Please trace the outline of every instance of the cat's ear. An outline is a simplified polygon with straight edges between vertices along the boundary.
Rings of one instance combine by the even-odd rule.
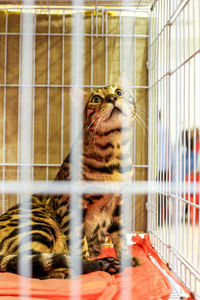
[[[131,80],[129,78],[127,73],[123,72],[122,72],[115,83],[116,86],[121,86],[119,87],[123,88],[128,91],[132,91],[132,87]]]
[[[78,112],[82,113],[82,108],[84,108],[85,106],[88,94],[89,93],[87,93],[83,90],[77,87],[72,87],[74,88],[70,88],[69,93],[71,101]],[[82,104],[81,106],[81,102],[82,100]],[[83,107],[82,106],[83,104]]]

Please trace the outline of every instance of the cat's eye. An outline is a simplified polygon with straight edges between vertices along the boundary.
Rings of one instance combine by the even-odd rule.
[[[101,102],[102,100],[102,98],[100,96],[96,95],[92,97],[94,98],[91,99],[91,103],[93,103],[97,104]]]
[[[124,92],[122,89],[116,89],[115,94],[119,96],[119,97],[123,96]]]

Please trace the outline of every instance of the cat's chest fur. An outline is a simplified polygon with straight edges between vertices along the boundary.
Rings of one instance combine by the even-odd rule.
[[[90,256],[97,256],[100,252],[101,246],[105,243],[105,239],[108,233],[108,229],[111,225],[112,221],[112,217],[114,213],[117,203],[119,204],[120,196],[116,194],[102,194],[104,195],[99,195],[99,199],[94,199],[93,202],[88,204],[86,212],[84,218],[84,230],[88,243]]]
[[[116,205],[117,198],[115,194],[102,194],[104,195],[99,195],[99,199],[94,199],[92,202],[87,205],[87,208],[84,219],[85,223],[85,232],[89,235],[93,232],[96,227],[97,224],[105,228],[108,228],[110,224],[111,218],[110,218],[112,215]]]

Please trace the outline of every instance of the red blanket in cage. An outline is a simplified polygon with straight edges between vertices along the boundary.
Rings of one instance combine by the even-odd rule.
[[[70,299],[70,294],[72,297],[72,293],[70,290],[70,284],[73,282],[75,288],[73,292],[74,300],[78,294],[78,286],[81,286],[81,299],[94,300],[120,300],[120,286],[123,293],[123,299],[143,300],[148,299],[155,300],[168,299],[172,290],[167,279],[163,274],[151,261],[149,257],[149,253],[156,258],[157,254],[151,246],[148,235],[143,240],[140,236],[136,236],[133,240],[137,243],[130,248],[132,254],[139,257],[142,263],[141,267],[131,268],[126,268],[123,273],[123,279],[121,274],[111,276],[104,272],[96,272],[83,275],[74,280],[64,279],[66,280],[50,279],[45,280],[33,279],[25,279],[17,275],[9,273],[0,273],[0,298],[7,300],[18,299],[28,300],[29,299],[37,299],[44,300],[51,299],[55,300],[66,299]],[[114,256],[114,250],[111,248],[104,248],[101,257],[110,256]],[[20,295],[20,284],[24,284],[24,286]],[[167,267],[163,264],[165,268]]]

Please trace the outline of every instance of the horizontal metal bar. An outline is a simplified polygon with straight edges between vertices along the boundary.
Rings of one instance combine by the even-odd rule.
[[[172,25],[178,17],[180,14],[184,9],[186,7],[190,0],[187,0],[184,4],[184,0],[183,1],[179,3],[179,4],[173,13],[168,21],[169,24]]]
[[[167,26],[168,28],[169,24],[170,23],[166,23],[157,35],[155,39],[154,39],[150,45],[150,48],[152,48],[152,47],[156,42],[156,40],[157,42],[159,38],[165,30]]]
[[[183,10],[186,6],[190,0],[186,0],[188,1],[183,5],[183,1],[181,2],[180,3],[174,12],[171,16],[170,18],[164,25],[156,37],[152,42],[150,46],[151,47],[152,47],[162,34],[164,31],[166,27],[170,26],[174,25],[173,24],[176,20],[179,15]],[[181,6],[182,8],[179,11],[179,9]]]
[[[173,70],[170,72],[170,75],[172,75],[178,70],[191,60],[193,58],[200,53],[200,49],[199,49],[193,53],[190,57],[187,58],[189,59],[187,59]]]
[[[106,33],[108,34],[101,33],[97,34],[95,33],[91,34],[87,33],[78,34],[68,33],[39,33],[35,32],[34,36],[47,36],[45,37],[52,36],[62,37],[65,36],[76,36],[93,37],[117,37],[134,38],[148,38],[149,36],[150,35],[134,34],[112,34]],[[0,32],[0,35],[11,36],[21,36],[34,35],[31,33],[22,33],[18,32],[14,33],[6,32]]]
[[[170,70],[167,72],[154,83],[148,88],[151,89],[160,82],[168,75],[169,76],[173,75],[175,73],[187,63],[197,55],[200,53],[200,49],[199,49],[196,51],[182,63],[173,70]]]
[[[9,193],[14,193],[18,192],[25,193],[30,192],[32,193],[41,192],[48,189],[48,193],[56,194],[59,193],[77,193],[81,194],[88,193],[100,193],[104,194],[111,193],[140,194],[145,194],[150,193],[155,194],[160,193],[159,188],[159,183],[155,181],[137,181],[129,182],[131,181],[118,182],[120,181],[113,182],[105,181],[103,182],[97,181],[38,181],[0,181],[0,192]],[[187,183],[183,192],[186,192],[192,189],[194,183]],[[177,190],[176,184],[172,184],[170,189],[174,192],[181,192],[181,186]],[[195,184],[197,191],[200,187],[200,183]]]
[[[61,167],[62,163],[62,162],[58,164],[45,163],[43,164],[32,163],[34,164],[28,164],[12,163],[0,163],[0,167],[6,167],[4,166],[11,167],[19,167],[23,166],[34,167]],[[133,165],[134,168],[147,168],[150,166],[148,165]]]
[[[58,164],[52,164],[48,163],[47,165],[47,163],[41,164],[33,163],[35,164],[30,164],[14,163],[0,163],[0,167],[20,167],[24,166],[31,167],[60,167],[62,163]]]
[[[10,5],[6,8],[5,5],[0,5],[0,10],[7,11],[12,11],[10,10],[25,12],[30,12],[30,10],[32,10],[36,12],[41,10],[46,11],[53,11],[55,14],[55,10],[62,12],[69,11],[91,11],[96,12],[97,8],[98,7],[98,10],[101,10],[111,12],[117,11],[130,12],[136,13],[139,12],[149,15],[150,12],[149,7],[141,7],[139,8],[133,5],[132,0],[130,3],[126,3],[126,8],[125,6],[121,6],[121,2],[120,0],[118,5],[117,1],[113,0],[114,4],[112,4],[112,0],[108,1],[110,2],[104,2],[106,3],[101,2],[100,6],[95,6],[93,1],[93,5],[89,6],[65,6],[67,5],[61,6],[57,6],[51,5],[47,6],[43,5],[27,6],[29,5],[23,6],[18,5],[17,9],[15,5]],[[114,6],[110,7],[109,8],[109,3]]]
[[[73,87],[73,85],[51,84],[35,84],[31,85],[34,88],[42,88],[46,87],[57,88],[69,88]],[[0,84],[0,87],[30,87],[30,85],[12,84]],[[105,87],[105,85],[81,85],[78,87],[83,88],[96,88]],[[146,86],[131,86],[132,89],[147,89],[150,87]]]
[[[166,76],[170,76],[171,74],[171,72],[167,72],[163,75],[155,82],[150,86],[149,85],[149,90],[156,86],[157,84],[163,80]]]
[[[164,192],[159,191],[158,193],[165,196],[177,199],[180,201],[190,205],[193,207],[200,209],[200,204],[196,204],[179,196],[175,194]],[[190,188],[190,195],[194,194],[191,191],[192,189]],[[185,193],[185,191],[183,187],[182,189],[183,191],[181,192]],[[196,191],[196,195],[198,192],[199,191]],[[194,187],[194,183],[192,186]],[[195,185],[196,187],[196,184]]]

